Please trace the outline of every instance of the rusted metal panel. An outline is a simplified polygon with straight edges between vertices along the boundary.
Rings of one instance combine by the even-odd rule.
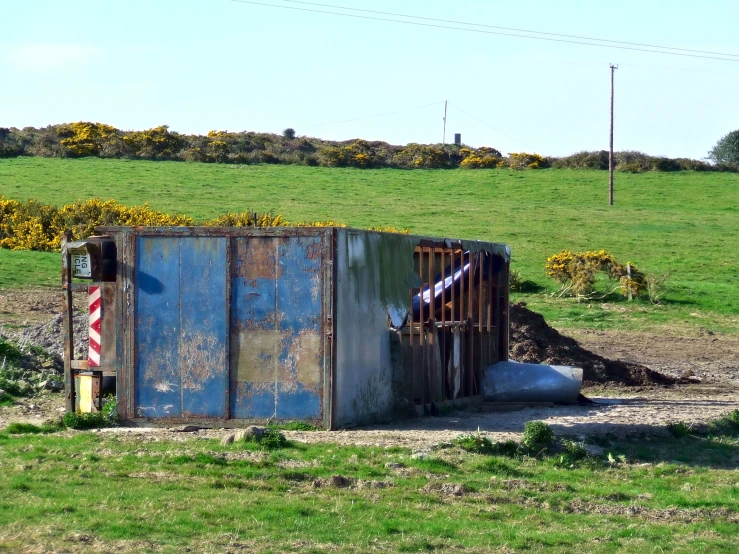
[[[231,294],[230,403],[231,417],[239,419],[266,419],[274,416],[276,398],[275,394],[276,350],[280,340],[276,317],[276,307],[277,245],[280,239],[276,237],[242,237],[232,239]]]
[[[179,349],[180,358],[179,365],[182,388],[182,413],[189,415],[223,417],[225,410],[225,392],[228,376],[228,368],[226,360],[228,329],[228,305],[226,291],[227,270],[226,239],[221,237],[193,237],[182,239],[180,249],[180,323],[181,327]]]
[[[225,413],[225,391],[227,375],[226,352],[228,326],[226,292],[226,241],[219,237],[139,237],[137,244],[137,261],[135,278],[137,285],[136,330],[136,416],[149,418],[188,416],[220,417]]]
[[[135,329],[135,417],[159,418],[180,416],[182,412],[182,396],[179,366],[180,308],[180,284],[179,273],[180,239],[173,237],[139,237],[136,244],[137,258],[135,266],[136,298]]]
[[[320,420],[323,416],[324,350],[322,333],[323,311],[323,270],[324,250],[320,236],[248,237],[233,239],[232,290],[231,407],[232,417],[245,419],[264,418]]]
[[[277,401],[276,412],[278,418],[321,419],[323,348],[321,339],[322,307],[321,239],[317,237],[295,237],[281,242],[278,253],[280,271],[277,281],[277,302],[278,324],[282,338],[277,367]]]

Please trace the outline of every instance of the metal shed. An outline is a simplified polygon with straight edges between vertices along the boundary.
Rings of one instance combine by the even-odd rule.
[[[508,287],[509,247],[495,243],[404,235],[334,227],[294,228],[100,227],[101,240],[115,259],[115,272],[106,279],[92,275],[98,311],[96,360],[72,360],[71,327],[67,326],[66,382],[73,398],[76,375],[116,375],[119,415],[129,421],[207,422],[212,425],[233,425],[270,420],[301,420],[331,429],[379,421],[431,410],[447,402],[482,401],[483,368],[508,357]],[[71,290],[81,287],[72,283],[74,244],[63,243],[67,307],[71,311]]]

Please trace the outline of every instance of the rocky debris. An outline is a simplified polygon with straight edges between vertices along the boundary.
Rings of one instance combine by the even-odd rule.
[[[28,344],[42,348],[51,354],[61,364],[64,353],[64,348],[62,315],[58,313],[47,321],[16,328],[2,327],[2,334],[15,341],[22,346]],[[75,341],[75,359],[85,359],[88,352],[88,339],[89,315],[85,313],[75,313],[73,317],[73,333]]]
[[[528,309],[523,301],[510,305],[510,336],[509,355],[511,359],[526,363],[542,363],[556,365],[567,365],[583,368],[583,384],[614,383],[631,386],[668,385],[695,382],[689,378],[678,379],[664,375],[639,364],[620,361],[609,360],[583,348],[575,339],[563,335],[548,325],[541,315]]]
[[[235,434],[228,434],[221,439],[221,443],[220,444],[224,446],[229,445],[234,443]]]
[[[392,470],[402,469],[406,467],[405,464],[398,462],[387,462],[384,467],[387,469],[394,469]]]

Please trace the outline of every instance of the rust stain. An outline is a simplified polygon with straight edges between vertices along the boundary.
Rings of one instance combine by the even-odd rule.
[[[278,371],[277,380],[287,385],[289,390],[296,388],[298,383],[307,389],[319,390],[321,382],[321,335],[315,331],[303,330],[295,337],[283,335],[283,344],[286,348],[287,354],[285,361],[278,364]]]
[[[320,242],[313,242],[307,246],[306,251],[306,257],[311,260],[316,260],[321,258],[321,247]]]
[[[206,381],[213,377],[215,373],[225,367],[225,353],[216,337],[197,333],[189,337],[181,337],[179,346],[180,350],[182,387],[187,390],[198,391],[203,389]]]
[[[276,330],[251,329],[243,331],[239,330],[232,332],[230,344],[231,375],[235,375],[238,382],[245,382],[260,383],[269,382],[274,383],[274,370],[276,351],[280,341],[280,333]]]
[[[281,275],[281,269],[277,261],[277,247],[276,240],[271,237],[257,237],[245,239],[234,239],[232,249],[235,261],[232,265],[232,275],[241,277],[248,280],[263,279],[278,279]]]

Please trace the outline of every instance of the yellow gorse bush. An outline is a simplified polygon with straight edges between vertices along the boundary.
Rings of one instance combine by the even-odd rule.
[[[96,156],[100,154],[101,149],[111,138],[120,133],[115,127],[106,124],[86,122],[75,122],[68,125],[61,126],[57,133],[62,138],[60,143],[68,155],[75,157]]]
[[[629,262],[625,265],[620,264],[614,256],[604,250],[573,253],[572,251],[564,250],[548,258],[545,267],[548,275],[561,284],[560,295],[568,294],[581,297],[599,293],[595,289],[597,275],[603,273],[611,280],[616,280],[620,284],[613,290],[619,290],[625,296],[636,296],[647,291],[647,281],[644,274],[633,264]]]
[[[511,152],[513,153],[509,153],[508,164],[511,169],[540,169],[550,167],[549,161],[544,157],[538,154],[532,154],[523,152],[519,153]]]
[[[62,233],[66,230],[71,230],[73,241],[95,235],[95,228],[99,226],[142,226],[163,227],[196,225],[192,217],[179,214],[169,214],[151,209],[148,204],[137,206],[124,206],[113,200],[102,201],[99,197],[59,207],[41,204],[33,200],[24,203],[0,196],[0,248],[20,250],[54,251],[60,247]],[[201,226],[218,227],[347,227],[345,223],[331,221],[301,221],[291,224],[281,216],[266,212],[245,211],[240,213],[227,213],[197,224]],[[370,230],[406,234],[410,233],[408,229],[389,227],[374,227]]]

